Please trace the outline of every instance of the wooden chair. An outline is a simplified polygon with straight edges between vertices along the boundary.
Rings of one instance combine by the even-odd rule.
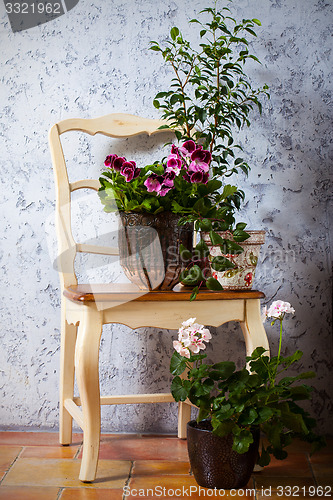
[[[161,120],[145,119],[125,114],[113,114],[92,120],[72,119],[62,121],[51,127],[49,139],[56,184],[56,220],[59,260],[58,264],[61,286],[62,303],[61,310],[61,363],[60,386],[60,443],[67,446],[72,440],[72,418],[83,429],[83,453],[79,478],[83,481],[93,481],[96,476],[99,449],[101,420],[100,404],[168,403],[174,401],[171,393],[153,394],[100,396],[99,381],[99,348],[103,325],[109,323],[121,323],[133,328],[150,327],[178,329],[182,321],[195,316],[198,322],[206,325],[219,326],[228,321],[240,321],[245,340],[247,355],[257,346],[269,347],[260,316],[260,298],[264,297],[263,293],[256,291],[232,292],[201,292],[195,302],[189,302],[190,293],[186,291],[152,291],[144,294],[134,286],[122,284],[96,285],[78,284],[74,269],[76,252],[83,252],[114,255],[118,253],[117,249],[76,243],[72,235],[71,224],[71,192],[85,187],[98,191],[99,180],[85,180],[69,183],[60,135],[69,131],[78,130],[91,135],[102,134],[111,137],[122,138],[143,134],[150,135],[163,132],[159,127],[166,123]],[[191,414],[190,402],[179,403],[178,428],[178,438],[186,438],[186,426]],[[74,379],[75,373],[80,397],[74,397]]]

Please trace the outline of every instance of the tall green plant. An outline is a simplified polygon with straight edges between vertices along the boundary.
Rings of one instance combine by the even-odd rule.
[[[197,49],[185,39],[177,26],[170,30],[170,39],[163,48],[157,41],[152,41],[150,49],[161,53],[164,60],[172,69],[174,73],[169,90],[157,94],[153,102],[155,107],[162,110],[162,118],[167,119],[171,125],[163,127],[174,129],[178,140],[185,140],[191,137],[202,144],[204,149],[208,149],[212,155],[213,175],[224,175],[228,176],[241,170],[247,174],[250,166],[238,154],[242,149],[240,145],[236,144],[233,135],[235,129],[239,129],[245,124],[250,126],[249,113],[256,106],[261,113],[262,106],[259,97],[262,93],[268,96],[267,85],[254,90],[243,68],[249,59],[259,62],[257,57],[249,52],[248,36],[256,37],[255,27],[262,25],[258,19],[244,19],[239,22],[231,16],[231,11],[227,6],[218,10],[216,1],[214,7],[202,10],[200,14],[209,16],[210,20],[204,23],[197,19],[189,21],[198,26],[198,38],[201,42]]]

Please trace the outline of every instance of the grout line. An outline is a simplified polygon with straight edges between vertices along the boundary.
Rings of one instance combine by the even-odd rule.
[[[78,456],[81,451],[83,444],[81,443],[78,448],[78,449],[73,458],[73,459],[77,459]]]
[[[60,500],[62,493],[63,492],[65,488],[64,487],[60,487],[57,495],[56,500]]]
[[[122,500],[126,500],[126,497],[129,495],[126,495],[126,490],[124,490],[125,487],[128,486],[132,476],[132,473],[134,465],[134,461],[135,460],[131,461],[131,466],[129,472],[128,478],[124,485],[123,490],[124,491],[123,495]]]
[[[318,487],[318,484],[313,470],[312,467],[310,460],[310,458],[309,453],[306,453],[306,458],[311,471],[312,477],[314,481],[316,487]]]
[[[12,467],[21,455],[26,447],[24,446],[23,445],[20,451],[13,461],[10,464],[8,468],[8,470],[6,470],[1,480],[0,481],[0,486],[4,480],[11,469]]]

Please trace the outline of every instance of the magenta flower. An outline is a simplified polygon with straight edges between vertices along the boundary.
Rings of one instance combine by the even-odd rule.
[[[207,173],[209,169],[209,164],[211,160],[211,155],[209,151],[200,149],[196,149],[191,155],[191,159],[192,161],[190,166],[193,164],[202,166]]]
[[[163,197],[173,188],[169,187],[164,187],[164,185],[160,191],[159,191],[158,195],[162,197]]]
[[[180,157],[180,155],[178,147],[176,147],[173,143],[171,149],[171,154],[175,154],[179,159]]]
[[[182,162],[178,155],[176,154],[170,154],[167,159],[167,165],[166,172],[175,172],[176,175],[178,175],[181,169],[182,163]]]
[[[115,170],[116,171],[120,172],[122,166],[125,161],[126,163],[126,158],[122,157],[118,157],[118,155],[114,154],[107,156],[104,163],[105,166]]]
[[[186,157],[191,155],[198,147],[193,140],[189,140],[185,142],[184,142],[182,146],[179,149],[180,152]],[[199,147],[200,149],[200,146]]]
[[[140,169],[136,167],[136,163],[132,161],[126,161],[122,163],[122,164],[120,172],[125,178],[126,182],[129,182],[136,178],[140,175]]]
[[[104,162],[104,165],[107,167],[113,168],[113,165],[114,161],[118,156],[116,154],[112,154],[107,156]]]
[[[153,173],[145,180],[144,184],[146,187],[148,192],[154,192],[159,193],[162,187],[163,181],[164,180],[162,176],[158,176],[157,174]]]
[[[174,181],[176,174],[174,171],[168,171],[170,172],[166,172],[163,176],[163,186],[172,188],[174,185]]]

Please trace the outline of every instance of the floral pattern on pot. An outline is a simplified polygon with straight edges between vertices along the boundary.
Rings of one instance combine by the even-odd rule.
[[[209,233],[202,233],[203,239],[209,248],[210,254],[210,260],[218,256],[223,256],[228,258],[236,267],[219,272],[212,269],[212,276],[217,279],[225,290],[242,290],[246,289],[250,290],[252,287],[261,246],[265,241],[265,231],[246,231],[251,237],[246,240],[238,244],[245,250],[242,253],[233,255],[229,254],[222,254],[220,246],[213,246],[210,240]],[[222,238],[228,238],[232,240],[230,233],[226,232],[218,232]]]

